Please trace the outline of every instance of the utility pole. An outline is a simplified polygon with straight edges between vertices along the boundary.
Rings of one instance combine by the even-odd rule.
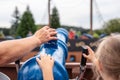
[[[48,26],[52,26],[50,24],[50,1],[52,0],[48,0]]]
[[[93,0],[90,0],[90,33],[92,36],[93,33],[93,29],[92,31],[93,25]]]

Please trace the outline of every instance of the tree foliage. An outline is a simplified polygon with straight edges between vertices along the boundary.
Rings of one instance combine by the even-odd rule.
[[[10,29],[8,28],[0,28],[0,32],[1,30],[5,36],[11,35],[10,34]]]
[[[56,7],[54,7],[52,11],[51,20],[50,24],[52,28],[56,28],[55,29],[60,27],[60,22],[59,15],[58,11]]]
[[[116,32],[120,32],[120,19],[116,18],[118,19],[113,19],[109,21],[104,25],[105,29],[105,32],[109,33],[108,34]]]
[[[10,30],[10,34],[13,36],[15,36],[17,28],[19,24],[20,15],[19,12],[18,8],[16,7],[14,12],[12,16],[13,16],[12,25]]]
[[[20,21],[19,27],[17,29],[17,36],[26,37],[29,32],[31,31],[33,34],[36,30],[35,21],[34,22],[33,16],[29,8],[29,6],[27,6],[27,9],[22,16],[21,20]]]

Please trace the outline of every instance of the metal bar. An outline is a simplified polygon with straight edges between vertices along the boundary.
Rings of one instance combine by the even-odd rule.
[[[93,25],[93,0],[90,0],[90,30],[91,36],[93,33],[93,29],[92,31]]]
[[[52,0],[48,0],[48,26],[51,27],[50,22],[50,1]]]

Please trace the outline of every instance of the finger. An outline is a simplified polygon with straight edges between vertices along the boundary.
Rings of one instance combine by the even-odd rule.
[[[45,29],[49,29],[51,27],[48,26],[44,26]]]
[[[44,55],[43,53],[43,58],[47,57],[47,56],[46,52]]]
[[[49,28],[48,31],[51,32],[56,32],[56,30],[55,29]]]
[[[36,58],[36,61],[39,62],[39,58]]]
[[[40,54],[41,61],[46,55],[47,54],[45,54]]]
[[[49,55],[48,53],[48,57],[51,57],[50,53]]]
[[[36,58],[36,61],[39,63],[37,64],[41,64],[41,60],[38,58]]]
[[[53,60],[51,56],[50,59],[51,60]]]
[[[54,61],[54,58],[52,56],[51,59],[52,60]]]
[[[40,54],[40,57],[45,56],[42,54]]]
[[[86,54],[82,54],[84,57],[88,59],[88,56]]]
[[[59,38],[55,37],[50,37],[49,40],[57,40]]]
[[[53,36],[57,34],[57,32],[50,32],[50,36]]]
[[[49,58],[52,63],[54,64],[54,59],[55,58],[51,57]]]
[[[46,56],[48,54],[44,53],[41,53],[40,56]]]
[[[47,54],[45,53],[42,55],[47,56]]]
[[[39,60],[41,60],[41,57],[39,57]]]
[[[53,60],[51,55],[49,54],[48,53],[48,58],[51,60]]]
[[[92,49],[88,46],[87,46],[89,53],[94,53]]]

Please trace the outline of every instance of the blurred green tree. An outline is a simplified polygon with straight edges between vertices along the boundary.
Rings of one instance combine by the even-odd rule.
[[[94,32],[93,35],[94,38],[99,38],[99,35],[98,34]]]
[[[103,29],[97,29],[96,31],[95,29],[93,33],[97,33],[98,35],[105,34],[106,34],[105,30]]]
[[[10,34],[10,28],[7,28],[3,27],[5,28],[0,28],[0,32],[1,30],[5,36],[11,35]]]
[[[15,7],[15,10],[12,16],[13,16],[12,25],[10,31],[10,35],[14,36],[15,38],[16,31],[19,24],[20,16],[19,11],[17,7]]]
[[[120,32],[120,19],[118,18],[114,19],[113,19],[109,21],[105,24],[104,23],[104,28],[106,29],[104,29],[106,33],[110,34],[111,33]]]
[[[37,29],[36,25],[35,24],[35,20],[34,22],[33,16],[29,8],[29,6],[27,6],[27,9],[24,13],[20,21],[20,23],[17,29],[17,35],[16,33],[17,36],[26,37],[29,32],[30,32],[34,33]]]
[[[51,20],[50,24],[52,28],[56,28],[55,29],[60,27],[60,22],[59,15],[58,11],[56,7],[54,7],[52,11],[52,14],[50,20],[51,18],[50,22]]]

